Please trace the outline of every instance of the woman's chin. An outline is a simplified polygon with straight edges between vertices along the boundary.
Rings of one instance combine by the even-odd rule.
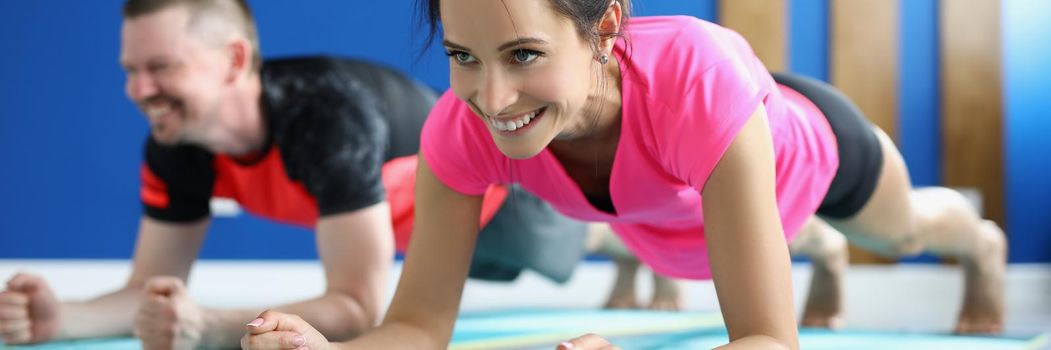
[[[540,147],[529,145],[516,144],[512,145],[497,143],[498,149],[506,156],[512,159],[520,160],[532,158],[541,152],[544,147]]]

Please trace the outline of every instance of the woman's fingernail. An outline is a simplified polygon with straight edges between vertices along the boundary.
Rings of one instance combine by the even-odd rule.
[[[574,345],[572,343],[568,342],[563,342],[558,345],[564,349],[573,349],[574,347]]]
[[[296,335],[293,339],[293,345],[298,347],[304,345],[306,341],[304,337],[300,335]]]
[[[247,324],[247,326],[256,327],[257,327],[264,323],[265,320],[262,318],[256,318]]]

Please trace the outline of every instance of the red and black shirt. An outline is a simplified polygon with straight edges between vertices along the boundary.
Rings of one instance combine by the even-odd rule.
[[[145,163],[141,169],[142,183],[141,197],[148,217],[169,222],[184,222],[198,220],[210,214],[209,202],[212,197],[233,198],[248,212],[277,221],[313,228],[319,216],[349,212],[385,201],[382,167],[387,160],[417,153],[420,128],[436,98],[431,90],[391,69],[360,61],[320,57],[266,61],[261,72],[263,91],[261,102],[268,127],[268,141],[264,151],[250,160],[215,154],[195,145],[164,146],[149,137],[145,146]],[[413,167],[396,167],[412,172]],[[394,177],[407,178],[402,174]]]

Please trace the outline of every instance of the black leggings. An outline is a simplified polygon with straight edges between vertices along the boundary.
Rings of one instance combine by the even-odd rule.
[[[858,213],[872,196],[880,176],[883,163],[883,155],[879,140],[873,126],[847,97],[833,87],[821,81],[803,76],[783,73],[772,73],[776,82],[800,93],[816,105],[826,117],[837,140],[839,160],[839,166],[828,191],[817,212],[821,216],[838,219],[848,218]]]

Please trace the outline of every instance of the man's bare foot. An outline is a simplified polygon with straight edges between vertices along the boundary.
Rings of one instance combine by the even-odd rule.
[[[637,271],[640,265],[639,261],[632,258],[627,258],[613,257],[617,272],[616,279],[613,286],[604,308],[609,309],[638,309],[639,305],[636,299],[635,281]]]
[[[975,256],[970,259],[960,259],[965,273],[965,293],[959,319],[955,329],[956,334],[998,334],[1003,331],[1004,297],[1004,279],[1006,267],[1006,241],[1002,230],[993,222],[987,220],[982,223],[979,244],[975,250]]]
[[[677,281],[658,275],[654,272],[653,277],[654,289],[653,296],[650,303],[647,308],[651,310],[668,311],[679,311],[683,309],[683,304],[681,296],[680,287]]]

